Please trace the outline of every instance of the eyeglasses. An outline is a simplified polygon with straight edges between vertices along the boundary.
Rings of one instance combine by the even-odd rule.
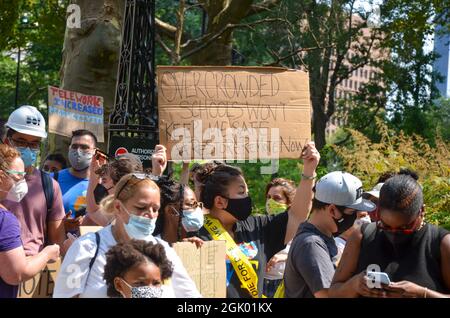
[[[10,138],[9,139],[10,143],[15,147],[23,148],[27,148],[34,149],[34,150],[39,149],[40,145],[40,141],[33,142],[29,142],[22,140],[17,140]]]
[[[26,172],[19,171],[13,170],[5,170],[5,172],[11,176],[13,175],[17,175],[21,177],[18,180],[14,178],[12,179],[17,182],[22,180],[26,174]]]
[[[203,211],[203,206],[204,206],[202,202],[199,202],[195,201],[195,202],[187,204],[183,206],[182,205],[182,210],[185,211],[192,211],[198,208],[202,209]],[[176,209],[172,207],[173,215],[176,216],[180,216],[180,214]]]
[[[158,181],[159,179],[159,177],[150,174],[142,173],[132,173],[132,176],[138,179],[141,181],[145,179],[149,179],[153,181]],[[129,178],[125,183],[120,190],[117,195],[117,197],[118,199],[120,195],[123,190],[127,185],[132,178]]]
[[[396,233],[411,234],[416,231],[417,223],[419,222],[420,218],[421,217],[417,217],[415,220],[401,228],[393,228],[387,225],[381,220],[377,221],[377,228],[387,232]]]

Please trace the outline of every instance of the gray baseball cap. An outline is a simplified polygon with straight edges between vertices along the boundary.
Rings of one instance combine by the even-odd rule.
[[[376,209],[376,205],[370,201],[362,198],[363,190],[361,181],[356,177],[349,173],[340,171],[336,171],[327,174],[320,179],[315,186],[315,199],[321,202],[329,204],[333,204],[350,208],[360,211],[366,211],[370,212]]]

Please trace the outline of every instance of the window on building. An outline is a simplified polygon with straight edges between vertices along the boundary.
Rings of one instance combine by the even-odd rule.
[[[352,89],[353,85],[353,81],[351,80],[349,80],[349,88]]]
[[[367,74],[368,76],[367,70],[364,70],[364,78],[368,79],[366,78],[368,77]]]

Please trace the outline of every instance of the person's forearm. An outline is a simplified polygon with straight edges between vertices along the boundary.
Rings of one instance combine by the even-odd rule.
[[[63,220],[58,220],[60,221],[52,221],[48,222],[47,226],[48,228],[48,238],[49,244],[58,244],[62,250],[63,244],[66,238],[65,230]]]
[[[424,290],[423,298],[450,298],[450,295],[439,293],[439,292],[428,289],[426,290],[426,294]]]
[[[289,211],[294,214],[294,216],[302,222],[306,220],[308,216],[308,214],[311,209],[313,196],[314,179],[307,179],[302,176],[294,198],[293,203]],[[304,169],[303,174],[308,177],[313,177],[315,174],[315,169]]]
[[[32,278],[42,270],[44,269],[49,260],[48,252],[47,254],[46,250],[42,251],[36,255],[27,258],[25,262],[26,262],[24,269],[20,276],[20,281],[25,281]]]
[[[96,204],[95,199],[94,192],[95,188],[98,184],[99,180],[99,178],[97,174],[91,174],[91,178],[89,180],[86,198],[86,213],[90,213],[99,209],[99,206]]]
[[[180,183],[184,185],[188,185],[189,179],[189,163],[185,163],[183,162],[182,170],[180,176]]]
[[[355,291],[353,287],[355,283],[354,279],[358,279],[358,277],[354,276],[346,282],[342,283],[333,283],[330,287],[328,291],[330,299],[331,298],[355,298],[359,297],[359,294]]]
[[[94,222],[98,225],[101,226],[107,226],[110,220],[99,210],[101,209],[96,209],[98,210],[92,211],[93,212],[88,211],[87,216]]]

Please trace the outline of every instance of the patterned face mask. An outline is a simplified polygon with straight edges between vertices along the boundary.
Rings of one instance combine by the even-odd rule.
[[[161,298],[162,296],[163,290],[162,292],[162,287],[158,286],[152,286],[154,285],[148,286],[144,286],[134,287],[128,284],[125,280],[121,278],[122,281],[130,288],[131,294],[131,298]]]

